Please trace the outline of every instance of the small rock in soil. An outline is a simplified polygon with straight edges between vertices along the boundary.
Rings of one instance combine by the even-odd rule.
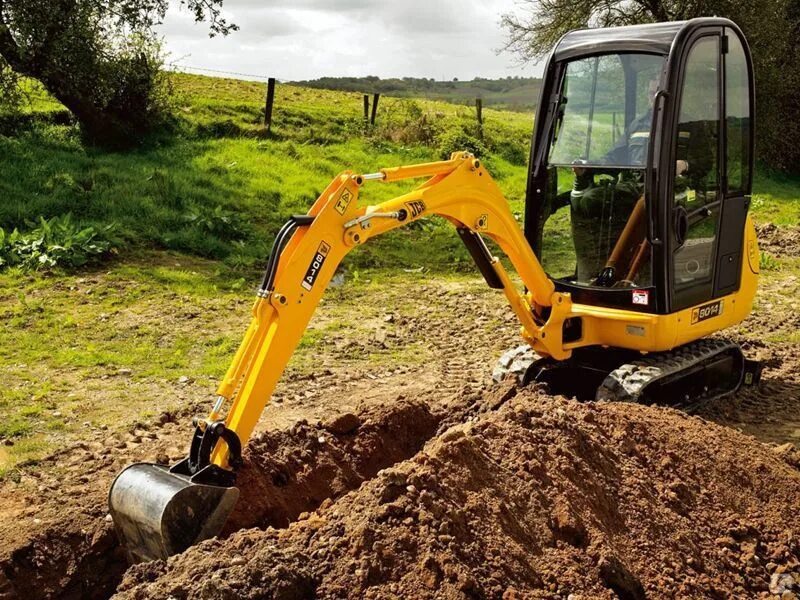
[[[359,417],[353,413],[344,413],[337,416],[331,420],[323,424],[323,427],[332,433],[339,435],[343,435],[350,434],[356,431],[361,424],[361,421]]]
[[[773,448],[773,452],[780,456],[789,456],[795,449],[794,443],[788,442],[787,443],[777,446]]]
[[[791,574],[785,573],[776,573],[771,576],[769,587],[770,593],[777,595],[783,594],[785,592],[794,590],[795,584],[795,579]]]

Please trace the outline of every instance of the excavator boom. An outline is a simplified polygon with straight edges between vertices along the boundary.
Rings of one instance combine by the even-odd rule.
[[[277,235],[252,312],[252,320],[231,365],[218,388],[218,398],[207,418],[197,420],[188,458],[171,467],[141,463],[130,466],[119,475],[110,489],[109,504],[117,529],[134,561],[164,558],[219,532],[235,502],[234,474],[241,461],[241,449],[251,435],[284,370],[336,270],[347,253],[373,237],[434,214],[443,217],[455,226],[490,287],[502,289],[523,327],[523,335],[540,354],[562,359],[570,355],[559,339],[560,323],[551,323],[555,314],[563,319],[569,310],[569,296],[557,293],[526,240],[499,189],[480,161],[469,153],[459,152],[446,161],[390,168],[366,176],[345,172],[333,179],[306,215],[291,217]],[[389,183],[412,178],[428,178],[422,185],[407,193],[371,207],[359,204],[360,187],[371,181]],[[519,291],[498,259],[490,254],[482,236],[490,237],[509,258],[528,291]]]

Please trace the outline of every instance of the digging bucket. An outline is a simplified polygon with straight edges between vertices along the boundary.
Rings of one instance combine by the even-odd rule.
[[[166,558],[171,555],[182,552],[192,545],[219,534],[238,498],[240,492],[236,487],[208,483],[209,477],[203,477],[203,471],[191,476],[179,472],[181,463],[172,468],[150,463],[137,463],[128,467],[117,476],[109,492],[109,508],[118,534],[133,563]]]

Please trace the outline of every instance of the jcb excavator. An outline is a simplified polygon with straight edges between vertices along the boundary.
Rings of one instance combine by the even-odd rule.
[[[196,419],[188,457],[173,466],[134,463],[117,476],[109,494],[110,513],[133,561],[165,558],[219,532],[237,499],[236,472],[242,463],[242,451],[326,288],[345,255],[376,236],[435,214],[451,222],[490,287],[502,290],[521,324],[521,335],[532,354],[523,361],[519,351],[504,356],[503,367],[519,370],[522,382],[543,381],[554,392],[579,398],[645,402],[691,403],[725,394],[758,379],[758,364],[745,359],[737,343],[709,335],[736,324],[748,315],[756,290],[759,256],[755,230],[748,214],[753,166],[753,77],[749,49],[741,30],[727,19],[705,18],[690,21],[570,32],[556,46],[546,64],[530,158],[523,233],[502,194],[479,158],[458,151],[445,161],[383,169],[370,175],[345,171],[327,186],[305,216],[292,216],[277,234],[244,339],[219,387],[216,402],[207,417]],[[373,206],[362,201],[361,191],[371,184],[387,185],[412,178],[425,180],[414,190]],[[488,237],[509,259],[526,289],[520,290],[485,242]]]

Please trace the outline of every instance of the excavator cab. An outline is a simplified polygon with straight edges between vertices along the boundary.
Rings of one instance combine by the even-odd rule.
[[[109,495],[110,515],[133,560],[163,559],[219,532],[237,499],[236,472],[243,462],[242,452],[326,288],[345,255],[374,237],[433,215],[453,225],[489,287],[502,291],[519,322],[529,361],[510,359],[523,367],[521,380],[547,383],[553,392],[588,399],[643,402],[700,401],[731,392],[758,375],[735,343],[710,335],[743,320],[749,313],[756,290],[759,257],[754,227],[748,215],[753,160],[752,69],[747,45],[738,27],[728,20],[715,19],[571,32],[558,43],[547,64],[532,144],[524,232],[479,156],[455,151],[448,160],[387,168],[366,175],[345,170],[329,184],[305,215],[293,215],[277,234],[253,308],[251,323],[217,391],[217,399],[206,417],[196,419],[187,458],[171,467],[146,463],[129,466],[116,478]],[[374,204],[359,196],[364,186],[420,179],[416,188]],[[486,238],[508,258],[507,264],[492,254]],[[521,288],[505,269],[511,263],[525,288]]]
[[[666,315],[729,295],[740,288],[743,260],[757,271],[756,258],[743,251],[753,169],[753,79],[750,52],[740,29],[728,19],[704,18],[680,22],[573,31],[565,35],[555,47],[546,66],[533,139],[526,202],[525,235],[559,291],[569,292],[575,302]]]

